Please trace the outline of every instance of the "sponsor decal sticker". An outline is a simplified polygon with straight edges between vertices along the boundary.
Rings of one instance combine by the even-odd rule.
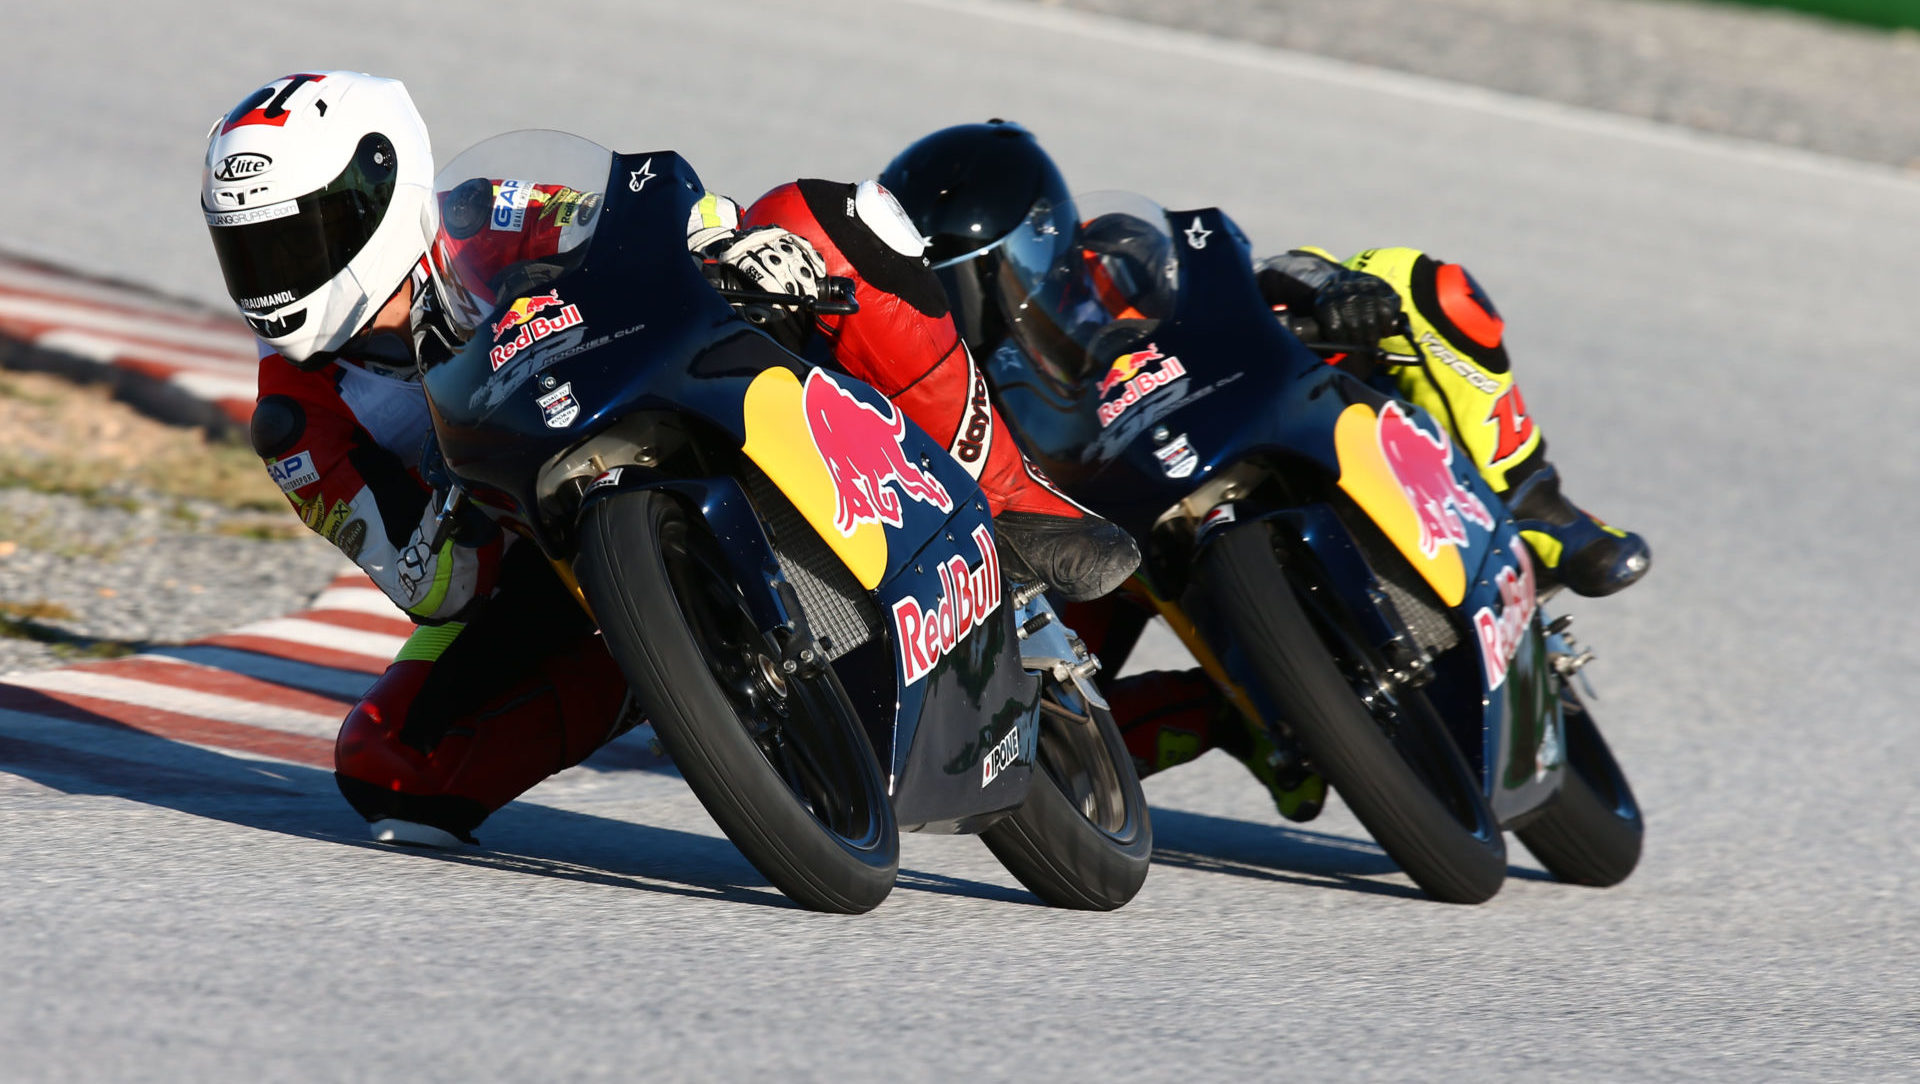
[[[981,762],[982,772],[981,784],[983,788],[992,783],[999,774],[1018,762],[1021,750],[1021,729],[1017,724],[984,755]]]
[[[583,492],[589,492],[595,489],[605,486],[617,485],[625,467],[613,467],[604,471],[593,479]]]
[[[566,428],[577,418],[580,412],[579,402],[572,394],[570,381],[536,398],[536,402],[541,408],[545,425],[550,428]]]
[[[1155,450],[1154,454],[1168,478],[1181,479],[1191,476],[1198,464],[1198,457],[1190,443],[1187,435],[1183,433]]]
[[[1419,345],[1453,372],[1468,382],[1471,386],[1485,394],[1497,394],[1500,389],[1499,383],[1454,351],[1430,329],[1422,332],[1418,339]]]
[[[1145,349],[1121,355],[1113,363],[1099,384],[1097,394],[1103,400],[1097,408],[1101,428],[1108,427],[1130,408],[1155,391],[1185,377],[1187,373],[1182,362],[1176,357],[1164,355],[1150,342]],[[1110,401],[1103,401],[1116,388],[1120,390],[1120,396]],[[1161,364],[1149,372],[1147,365],[1157,360]]]
[[[1215,507],[1204,516],[1196,533],[1197,538],[1202,539],[1237,521],[1233,503],[1227,503]]]
[[[889,402],[887,415],[847,393],[824,368],[811,371],[803,389],[803,409],[814,447],[827,467],[836,498],[835,529],[848,538],[861,523],[882,523],[896,528],[903,525],[901,495],[948,513],[955,507],[949,494],[934,474],[910,462],[904,449],[904,416]]]
[[[224,157],[213,170],[213,175],[216,180],[227,182],[242,180],[252,177],[271,168],[273,159],[263,154],[253,153],[237,153]]]
[[[291,290],[283,290],[276,293],[241,299],[240,305],[243,309],[252,310],[266,310],[290,303],[296,298]]]
[[[1494,579],[1500,598],[1500,611],[1497,616],[1490,607],[1482,607],[1474,615],[1472,621],[1480,644],[1489,691],[1500,687],[1507,675],[1511,659],[1521,644],[1537,606],[1537,594],[1534,570],[1523,543],[1516,542],[1513,548],[1515,565],[1501,569]]]
[[[651,159],[649,156],[638,170],[630,171],[630,178],[629,187],[631,191],[638,193],[643,191],[648,181],[654,178],[655,174],[650,171]]]
[[[1490,531],[1494,526],[1493,518],[1482,501],[1453,474],[1453,447],[1445,432],[1429,434],[1414,422],[1398,403],[1388,403],[1380,414],[1376,432],[1380,450],[1408,502],[1414,507],[1420,531],[1419,550],[1425,557],[1434,558],[1443,544],[1463,549],[1469,544],[1464,521],[1471,521]]]
[[[970,536],[981,554],[979,565],[969,568],[963,556],[955,553],[937,568],[941,591],[937,598],[925,604],[911,595],[892,604],[894,639],[900,655],[904,683],[910,685],[924,679],[943,658],[965,640],[972,630],[985,622],[1001,605],[1002,583],[998,558],[991,534],[985,525],[977,526]]]
[[[228,227],[245,225],[274,220],[299,214],[299,208],[296,200],[288,200],[277,203],[231,211],[202,211],[209,227]]]
[[[582,317],[576,305],[565,304],[557,292],[534,295],[516,300],[492,327],[495,344],[488,353],[492,369],[497,371],[517,354],[532,344],[564,330],[581,325]],[[561,311],[551,316],[541,314],[554,307]],[[516,332],[512,338],[502,342],[503,337]]]
[[[1204,228],[1200,217],[1196,216],[1187,230],[1183,231],[1188,244],[1194,249],[1201,250],[1206,249],[1208,240],[1213,231]]]
[[[314,464],[310,451],[304,450],[274,461],[268,467],[269,475],[283,492],[290,493],[320,480],[320,474]]]
[[[351,560],[357,560],[364,546],[367,534],[367,525],[364,519],[355,518],[346,523],[340,530],[334,541],[338,549]]]
[[[522,231],[532,186],[516,179],[505,179],[496,187],[494,200],[488,227],[494,231],[517,232]]]
[[[987,383],[969,354],[970,395],[965,422],[950,451],[977,480],[984,468],[984,454],[992,436],[992,408]]]

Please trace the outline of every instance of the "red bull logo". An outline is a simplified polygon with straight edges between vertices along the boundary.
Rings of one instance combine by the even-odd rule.
[[[1524,544],[1516,542],[1513,548],[1517,565],[1500,570],[1495,579],[1501,602],[1501,612],[1496,616],[1490,607],[1482,607],[1473,615],[1473,623],[1480,644],[1489,690],[1497,689],[1504,682],[1513,656],[1521,644],[1537,606],[1537,593],[1535,575]]]
[[[1428,558],[1435,556],[1443,544],[1465,549],[1468,543],[1463,518],[1491,531],[1495,522],[1483,502],[1456,478],[1452,470],[1453,447],[1444,433],[1430,435],[1415,424],[1398,403],[1388,403],[1379,416],[1377,433],[1380,449],[1406,497],[1415,510],[1420,528],[1419,549]]]
[[[545,293],[522,298],[515,301],[492,327],[495,344],[488,354],[493,368],[496,372],[519,352],[532,344],[560,331],[580,325],[583,319],[576,305],[565,304],[558,293]],[[550,317],[541,315],[547,309],[561,307],[560,313]],[[503,344],[500,338],[517,329],[519,333]]]
[[[1151,342],[1144,350],[1121,355],[1114,361],[1098,386],[1098,397],[1104,400],[1109,392],[1117,388],[1123,389],[1120,397],[1110,402],[1102,402],[1097,411],[1102,428],[1110,425],[1128,409],[1153,392],[1187,375],[1183,363],[1176,357],[1163,355]],[[1153,371],[1146,371],[1146,365],[1161,360],[1161,365]]]
[[[895,602],[892,608],[895,638],[900,654],[904,683],[910,685],[924,678],[944,656],[951,652],[999,608],[1002,598],[1002,582],[996,547],[985,524],[974,528],[971,537],[982,556],[977,566],[969,568],[964,558],[956,553],[937,568],[942,593],[929,606],[910,596]],[[993,779],[994,769],[984,770],[983,785]]]
[[[900,494],[948,513],[954,508],[950,495],[934,475],[910,462],[903,448],[904,418],[890,403],[887,415],[847,393],[825,370],[815,369],[808,375],[803,392],[803,409],[815,448],[826,465],[836,494],[835,528],[848,538],[861,523],[875,522],[898,528],[903,523]]]
[[[1146,364],[1152,361],[1160,360],[1163,356],[1152,343],[1144,350],[1121,355],[1113,363],[1099,385],[1099,395],[1103,398],[1111,389],[1137,377]]]

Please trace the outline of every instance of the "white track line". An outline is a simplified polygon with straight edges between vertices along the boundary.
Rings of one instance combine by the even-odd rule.
[[[169,376],[169,381],[180,386],[196,398],[215,401],[235,399],[251,404],[257,396],[257,380],[237,378],[211,374],[182,371]]]
[[[237,320],[230,312],[214,312],[190,302],[151,295],[132,287],[119,287],[94,281],[56,270],[42,270],[0,259],[0,288],[51,294],[64,298],[149,313],[157,317],[192,323],[214,323]],[[244,330],[235,322],[235,331]]]
[[[374,588],[329,588],[318,595],[307,607],[312,610],[335,610],[355,612],[406,621],[401,612],[385,594]]]
[[[339,730],[340,717],[301,711],[214,694],[109,675],[83,669],[34,671],[9,678],[8,684],[54,692],[60,692],[168,711],[178,714],[322,738],[333,738]]]
[[[201,370],[238,379],[257,375],[258,355],[211,355],[142,344],[85,331],[69,329],[58,329],[41,333],[32,339],[36,345],[104,362],[111,362],[119,358],[131,357],[189,369]]]
[[[296,645],[319,647],[368,657],[384,663],[392,659],[406,642],[404,637],[369,632],[290,617],[254,622],[228,631],[227,635],[248,635],[281,640]]]
[[[68,304],[36,298],[0,294],[0,316],[61,325],[75,329],[128,338],[178,348],[198,348],[212,351],[221,357],[255,357],[255,346],[253,337],[237,327],[231,331],[210,329],[142,317],[81,304]]]

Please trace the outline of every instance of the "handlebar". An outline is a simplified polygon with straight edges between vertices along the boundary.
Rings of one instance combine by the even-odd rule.
[[[768,305],[795,308],[808,315],[849,315],[859,311],[854,282],[851,278],[829,276],[825,280],[821,294],[818,298],[798,293],[783,293],[722,287],[716,287],[717,292],[730,303]]]

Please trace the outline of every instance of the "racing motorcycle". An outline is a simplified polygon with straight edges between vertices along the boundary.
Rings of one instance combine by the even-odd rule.
[[[899,830],[978,834],[1021,882],[1053,905],[1111,910],[1138,892],[1150,858],[1151,827],[1135,770],[1092,676],[1099,664],[1049,606],[1043,586],[1005,578],[985,499],[962,466],[870,386],[802,361],[744,315],[780,305],[853,312],[852,283],[840,279],[822,299],[715,288],[685,251],[686,222],[705,189],[675,153],[621,155],[565,132],[521,131],[486,140],[450,162],[435,180],[443,217],[432,260],[451,323],[472,335],[453,356],[422,374],[438,442],[453,480],[440,507],[443,532],[476,509],[540,548],[594,619],[640,706],[694,793],[741,852],[780,890],[809,909],[853,913],[876,907],[896,882]],[[537,228],[552,240],[546,253],[513,248]]]
[[[1444,427],[1377,377],[1379,361],[1311,349],[1261,299],[1245,235],[1216,208],[1170,213],[1139,196],[1103,192],[1059,208],[1037,203],[1021,226],[964,275],[953,260],[939,269],[973,341],[985,341],[984,372],[1021,444],[1072,497],[1132,532],[1146,560],[1127,590],[1164,618],[1235,706],[1274,740],[1276,772],[1297,780],[1318,771],[1401,868],[1433,898],[1480,903],[1498,892],[1506,874],[1505,830],[1511,830],[1558,879],[1611,886],[1638,863],[1643,823],[1630,787],[1596,726],[1580,669],[1592,658],[1567,633],[1568,617],[1547,618],[1529,553],[1502,503],[1455,450]],[[1131,645],[1106,646],[1110,664]]]

